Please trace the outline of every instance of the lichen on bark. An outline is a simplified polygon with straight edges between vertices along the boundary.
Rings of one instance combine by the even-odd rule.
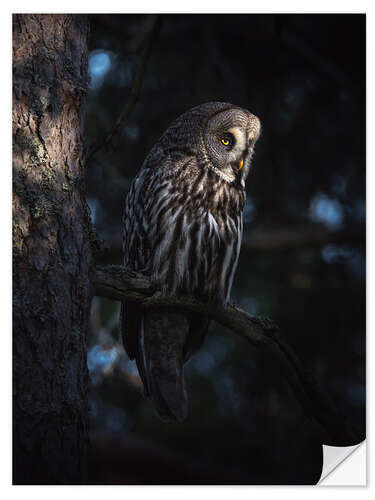
[[[85,199],[82,136],[83,104],[88,81],[87,56],[88,21],[85,15],[23,15],[15,14],[13,18],[13,278],[14,304],[13,308],[14,402],[13,481],[17,484],[34,484],[83,483],[86,475],[87,419],[87,390],[86,339],[92,290],[89,279],[92,260],[90,241],[90,223]]]

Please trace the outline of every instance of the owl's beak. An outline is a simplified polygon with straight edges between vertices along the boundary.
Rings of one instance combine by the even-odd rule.
[[[238,165],[238,170],[241,170],[243,168],[244,162],[243,158],[241,158]]]

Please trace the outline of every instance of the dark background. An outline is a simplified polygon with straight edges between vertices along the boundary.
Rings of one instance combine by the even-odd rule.
[[[115,148],[94,154],[87,167],[87,190],[92,219],[108,247],[97,255],[100,263],[121,263],[121,220],[126,192],[151,147],[174,118],[193,106],[209,101],[227,101],[246,108],[261,118],[262,130],[247,185],[247,201],[244,214],[244,241],[231,299],[252,314],[268,316],[279,324],[285,337],[305,365],[325,387],[336,408],[350,419],[362,440],[365,435],[365,15],[243,15],[163,15],[159,36],[154,40],[139,99]],[[153,484],[239,483],[250,484],[312,484],[319,479],[322,463],[321,447],[308,420],[285,381],[282,370],[244,340],[214,323],[203,348],[185,368],[189,400],[189,417],[183,424],[166,424],[157,419],[150,404],[141,397],[141,384],[134,362],[129,361],[120,342],[118,329],[119,303],[94,298],[92,309],[89,348],[91,438],[90,481],[94,483]],[[132,80],[142,58],[154,17],[143,15],[95,15],[91,17],[90,56],[91,79],[86,116],[87,146],[107,135],[129,98]]]

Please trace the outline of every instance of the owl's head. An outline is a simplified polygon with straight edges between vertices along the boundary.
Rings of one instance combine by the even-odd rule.
[[[201,135],[203,152],[205,157],[205,165],[213,170],[221,177],[228,182],[240,184],[243,188],[249,171],[251,159],[255,144],[260,134],[260,122],[258,118],[247,110],[230,105],[224,105],[225,109],[220,109],[208,115],[206,120],[202,123]],[[220,103],[211,103],[215,105]]]
[[[169,157],[169,165],[177,165],[180,161],[184,162],[190,157],[194,157],[201,168],[209,169],[225,181],[244,188],[249,169],[254,146],[260,134],[260,122],[258,118],[247,110],[228,103],[216,102],[209,102],[193,108],[183,114],[174,121],[163,135],[153,151],[152,156],[155,164],[159,165],[162,158]]]

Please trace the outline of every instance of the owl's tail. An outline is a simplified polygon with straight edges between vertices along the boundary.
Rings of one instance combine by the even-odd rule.
[[[145,396],[152,399],[157,414],[163,421],[181,421],[185,419],[187,414],[187,401],[183,371],[186,340],[189,332],[189,318],[181,312],[169,308],[142,310],[137,313],[137,325],[131,323],[135,312],[130,305],[126,319],[126,310],[122,311],[124,343],[126,349],[131,358],[136,358],[138,370],[144,385]],[[130,326],[138,330],[137,335],[129,335],[132,330]]]
[[[143,326],[139,340],[139,351],[141,355],[137,361],[139,368],[139,372],[144,374],[144,384],[149,396],[153,401],[157,413],[161,419],[167,421],[174,420],[181,421],[185,419],[187,414],[187,399],[184,381],[183,369],[184,365],[183,352],[189,330],[189,319],[181,313],[172,309],[155,309],[143,312]]]

